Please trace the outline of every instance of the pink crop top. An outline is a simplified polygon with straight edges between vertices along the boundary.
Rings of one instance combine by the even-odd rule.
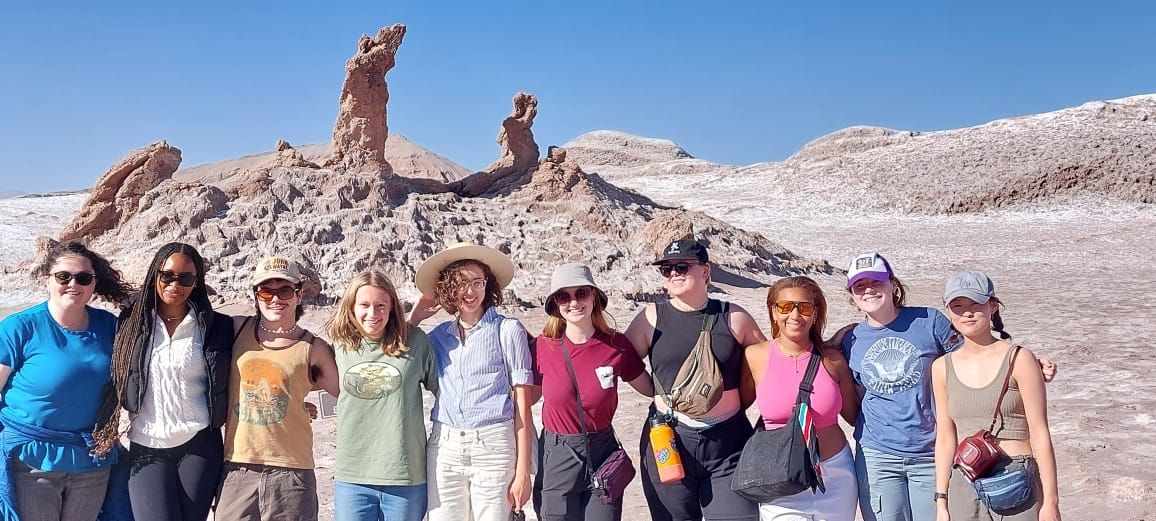
[[[756,403],[768,430],[785,426],[793,409],[798,393],[798,387],[802,380],[811,357],[810,352],[800,354],[796,360],[781,353],[776,342],[771,340],[768,348],[769,356],[766,370],[756,390]],[[814,421],[817,428],[827,427],[836,424],[842,405],[842,399],[839,387],[822,364],[813,382],[814,389],[810,397],[810,405]]]

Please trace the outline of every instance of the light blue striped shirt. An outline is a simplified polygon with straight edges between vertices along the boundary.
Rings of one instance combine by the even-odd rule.
[[[459,429],[474,429],[513,420],[514,410],[510,394],[513,385],[533,385],[532,362],[526,330],[517,320],[507,319],[491,307],[483,315],[477,325],[468,332],[464,346],[459,338],[455,319],[439,324],[429,335],[436,357],[440,388],[431,413],[431,420]]]

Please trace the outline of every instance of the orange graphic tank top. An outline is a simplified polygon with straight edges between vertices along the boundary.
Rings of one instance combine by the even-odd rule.
[[[307,331],[299,341],[285,348],[275,349],[262,346],[255,335],[256,320],[247,320],[235,342],[229,381],[229,413],[225,435],[225,459],[230,462],[257,464],[300,469],[314,469],[312,445],[313,435],[308,415],[304,407],[304,398],[311,390],[309,351],[314,336]]]

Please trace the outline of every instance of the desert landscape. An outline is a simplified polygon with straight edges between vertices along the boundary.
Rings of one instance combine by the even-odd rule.
[[[272,150],[237,159],[183,168],[180,149],[162,140],[127,154],[87,192],[0,199],[0,302],[4,315],[40,300],[43,290],[28,275],[35,259],[52,240],[84,239],[134,280],[140,278],[151,251],[173,239],[195,244],[212,264],[209,281],[224,312],[246,313],[245,281],[258,258],[276,252],[298,257],[309,271],[311,309],[303,322],[318,332],[331,314],[333,301],[353,274],[369,266],[383,267],[409,301],[416,299],[413,276],[421,261],[448,244],[463,240],[481,242],[509,253],[518,268],[504,311],[538,332],[546,317],[540,306],[554,265],[574,261],[587,262],[610,297],[614,322],[623,329],[642,304],[661,297],[661,279],[648,263],[668,240],[692,235],[707,243],[718,267],[712,292],[742,305],[768,330],[765,288],[778,277],[803,273],[821,282],[831,304],[830,331],[860,318],[845,297],[843,267],[857,253],[877,250],[888,257],[916,305],[941,306],[943,280],[962,266],[985,270],[997,283],[1008,329],[1016,341],[1059,363],[1059,376],[1048,386],[1050,423],[1058,457],[1062,513],[1067,520],[1156,520],[1156,469],[1147,464],[1156,452],[1156,384],[1149,378],[1156,366],[1150,348],[1156,341],[1156,230],[1156,94],[1093,102],[1059,111],[936,133],[857,126],[817,138],[783,162],[736,166],[701,161],[671,141],[608,131],[593,131],[543,151],[531,130],[541,100],[529,93],[513,93],[511,113],[498,126],[498,160],[476,173],[387,129],[387,103],[406,103],[389,97],[385,79],[406,33],[401,25],[362,38],[347,65],[332,142],[298,147],[279,140]],[[314,423],[323,519],[332,519],[332,471],[336,421],[325,418]],[[615,427],[634,456],[647,402],[624,387]],[[637,478],[629,490],[624,519],[648,519]]]

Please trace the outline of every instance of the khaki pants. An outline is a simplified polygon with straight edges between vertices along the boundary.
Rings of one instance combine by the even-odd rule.
[[[218,503],[214,516],[214,521],[318,521],[317,483],[313,469],[298,469],[251,464],[226,462]]]

